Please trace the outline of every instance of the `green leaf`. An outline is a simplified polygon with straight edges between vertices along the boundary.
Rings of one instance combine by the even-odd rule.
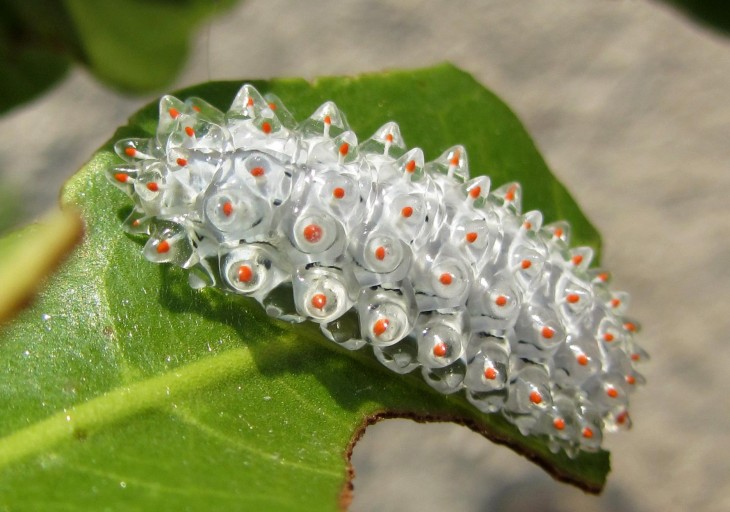
[[[608,453],[583,454],[574,460],[550,453],[542,439],[523,437],[499,415],[481,415],[460,396],[443,397],[416,377],[393,375],[364,351],[349,353],[326,341],[311,324],[293,325],[267,318],[257,303],[211,290],[191,291],[183,270],[150,264],[141,257],[141,241],[122,234],[120,223],[130,208],[124,195],[105,181],[104,169],[119,161],[110,146],[119,137],[153,135],[158,107],[152,104],[135,115],[64,188],[63,203],[80,207],[87,224],[87,239],[64,269],[52,280],[37,305],[11,324],[0,340],[0,410],[6,411],[0,422],[0,508],[99,509],[209,510],[239,508],[258,510],[333,510],[348,501],[348,452],[363,427],[379,418],[396,416],[461,423],[528,456],[560,478],[597,493],[603,486],[608,469]],[[522,126],[505,105],[466,73],[444,64],[431,69],[347,78],[327,78],[311,83],[296,79],[253,83],[261,92],[275,92],[301,120],[325,100],[334,100],[346,112],[356,132],[365,137],[386,121],[397,120],[410,146],[421,146],[431,159],[456,142],[467,145],[472,171],[491,174],[495,186],[516,179],[524,183],[526,208],[541,208],[549,221],[565,218],[573,223],[576,242],[598,248],[600,238],[562,186],[551,175]],[[220,82],[201,85],[176,93],[181,97],[198,95],[225,110],[242,83]]]
[[[673,5],[693,18],[699,21],[721,33],[727,35],[730,31],[730,9],[726,0],[664,0],[669,4]]]
[[[93,72],[100,78],[122,89],[133,91],[142,91],[159,88],[169,83],[184,63],[188,52],[190,34],[210,13],[219,12],[233,4],[235,0],[222,0],[215,2],[208,0],[188,0],[182,1],[152,0],[64,0],[76,28],[86,61]]]
[[[210,15],[224,12],[236,0],[189,0],[181,1],[159,0],[6,0],[0,7],[0,113],[5,111],[40,94],[61,79],[74,61],[85,64],[94,75],[115,87],[126,91],[141,92],[160,88],[170,83],[182,67],[187,57],[191,35]]]
[[[41,93],[58,81],[64,76],[72,60],[71,56],[78,53],[73,27],[62,5],[55,1],[41,0],[8,0],[0,5],[0,81],[0,113],[7,111],[14,106],[29,100]]]

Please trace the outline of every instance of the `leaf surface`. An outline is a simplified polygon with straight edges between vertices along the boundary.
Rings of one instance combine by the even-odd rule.
[[[460,396],[445,397],[430,389],[417,375],[403,377],[391,373],[364,350],[352,354],[326,341],[312,324],[293,325],[268,318],[256,303],[213,290],[191,291],[183,270],[148,263],[141,255],[142,241],[123,234],[120,223],[130,209],[126,197],[105,181],[104,169],[119,161],[110,148],[114,139],[154,134],[158,106],[152,104],[134,115],[65,187],[63,202],[80,208],[87,224],[86,240],[46,288],[40,300],[0,335],[0,507],[56,510],[109,508],[115,510],[334,510],[347,503],[348,449],[364,425],[381,417],[403,416],[421,420],[453,420],[526,454],[559,477],[593,491],[600,491],[608,471],[608,453],[584,454],[573,460],[550,453],[542,439],[524,437],[498,415],[481,415]],[[574,242],[599,248],[599,237],[560,183],[554,179],[518,120],[500,100],[463,72],[445,64],[429,69],[345,78],[327,78],[311,83],[296,79],[253,83],[262,92],[275,92],[301,121],[325,100],[333,100],[343,109],[362,140],[388,120],[397,120],[410,147],[421,146],[430,160],[457,142],[467,146],[472,174],[490,174],[495,187],[512,180],[523,182],[526,209],[540,208],[549,220],[568,219],[574,227]],[[177,97],[200,96],[225,111],[242,83],[222,82],[205,84],[176,93]]]

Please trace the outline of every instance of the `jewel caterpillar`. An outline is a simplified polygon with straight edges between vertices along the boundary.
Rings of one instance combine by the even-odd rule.
[[[124,139],[115,143],[115,151],[126,163],[109,168],[107,178],[131,198],[135,208],[123,224],[126,232],[150,235],[142,254],[152,262],[173,264],[190,270],[189,281],[194,288],[209,286],[255,298],[270,315],[293,322],[314,321],[329,340],[353,351],[370,345],[376,358],[390,370],[403,374],[419,369],[427,383],[444,394],[464,392],[468,401],[483,413],[501,413],[525,435],[546,435],[553,450],[563,449],[569,454],[599,450],[604,432],[629,426],[628,396],[643,379],[635,367],[647,355],[634,340],[637,324],[625,318],[629,295],[609,289],[609,274],[591,267],[592,248],[569,246],[570,227],[565,221],[544,225],[540,211],[521,212],[521,185],[511,182],[492,191],[488,176],[469,177],[467,150],[456,145],[428,163],[421,148],[407,149],[397,124],[389,121],[361,144],[334,102],[325,102],[306,120],[298,124],[280,100],[244,84],[225,114],[198,97],[182,101],[169,95],[161,98],[156,136],[150,139]]]

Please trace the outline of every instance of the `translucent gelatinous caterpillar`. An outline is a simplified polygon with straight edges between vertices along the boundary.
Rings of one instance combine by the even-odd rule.
[[[608,273],[590,268],[592,249],[568,247],[569,227],[564,221],[544,226],[540,211],[521,213],[521,188],[514,182],[490,192],[489,177],[469,178],[466,151],[457,145],[427,164],[421,148],[407,150],[396,123],[387,123],[361,145],[334,103],[325,103],[299,125],[275,96],[263,96],[246,84],[225,114],[198,98],[182,101],[170,96],[161,98],[158,131],[153,139],[128,139],[117,142],[114,149],[127,163],[108,170],[109,180],[132,198],[136,207],[124,225],[127,232],[151,234],[142,252],[149,261],[186,267],[193,288],[211,286],[257,299],[270,315],[294,322],[313,320],[329,340],[353,351],[369,345],[380,362],[395,373],[407,373],[419,368],[427,384],[446,394],[464,390],[468,401],[484,413],[501,413],[525,434],[547,435],[553,450],[565,449],[568,454],[599,449],[604,431],[628,426],[628,394],[643,381],[634,364],[646,356],[633,339],[637,324],[624,318],[628,295],[608,289]]]

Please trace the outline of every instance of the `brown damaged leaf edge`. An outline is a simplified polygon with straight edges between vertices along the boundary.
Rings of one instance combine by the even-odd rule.
[[[84,225],[79,212],[72,207],[52,214],[41,220],[38,226],[28,226],[25,230],[36,229],[27,233],[19,232],[12,233],[7,236],[19,236],[17,246],[9,249],[0,268],[0,282],[3,288],[0,297],[0,326],[14,316],[31,303],[44,278],[58,268],[83,237]]]
[[[362,422],[355,431],[345,451],[345,457],[347,464],[347,478],[339,497],[339,505],[341,510],[347,510],[351,504],[354,497],[354,489],[353,480],[355,476],[355,471],[352,464],[352,456],[355,446],[365,434],[367,428],[381,421],[389,419],[408,419],[420,423],[441,423],[448,422],[464,426],[497,444],[506,446],[515,452],[541,467],[556,480],[573,485],[587,493],[599,495],[603,490],[606,480],[596,483],[588,482],[562,470],[540,455],[533,452],[506,436],[501,436],[491,431],[481,424],[471,419],[450,415],[424,414],[386,410],[374,413],[364,417]]]

